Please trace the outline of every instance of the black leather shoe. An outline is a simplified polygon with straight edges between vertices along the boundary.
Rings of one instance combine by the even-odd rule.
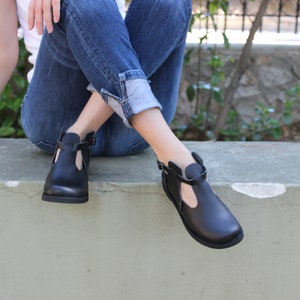
[[[89,150],[91,146],[95,142],[94,133],[89,133],[83,142],[80,142],[80,137],[74,133],[62,133],[57,143],[57,149],[52,162],[51,168],[45,182],[43,195],[42,196],[42,200],[46,201],[64,203],[83,203],[88,201],[88,178],[89,156]],[[76,165],[76,159],[77,151],[82,151],[82,167],[79,171]],[[58,148],[60,151],[57,161],[55,162]]]
[[[239,223],[229,210],[214,192],[210,186],[206,179],[206,169],[203,164],[202,159],[195,153],[192,154],[196,162],[188,166],[185,170],[186,177],[184,177],[181,169],[173,162],[169,162],[167,166],[160,162],[157,163],[162,172],[162,182],[164,190],[177,209],[182,221],[190,235],[198,242],[208,247],[218,249],[227,248],[237,244],[243,239],[243,231]],[[181,183],[185,183],[192,186],[198,201],[198,204],[194,209],[187,205],[181,198]]]

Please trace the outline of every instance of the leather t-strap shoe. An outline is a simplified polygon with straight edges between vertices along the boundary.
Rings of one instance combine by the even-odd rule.
[[[83,142],[80,141],[80,137],[74,133],[62,133],[57,143],[57,149],[53,158],[52,165],[45,182],[43,195],[42,196],[42,200],[61,203],[83,203],[88,201],[88,178],[89,156],[89,149],[95,142],[94,133],[89,133]],[[82,166],[80,170],[76,167],[76,159],[77,151],[81,151],[82,155]],[[58,159],[55,158],[58,154]],[[57,152],[59,148],[59,155]]]
[[[212,189],[206,179],[206,169],[203,164],[202,160],[196,153],[192,153],[196,163],[193,163],[185,169],[185,178],[181,169],[173,162],[169,162],[168,166],[158,161],[158,165],[162,172],[162,184],[165,192],[176,208],[189,234],[198,242],[208,247],[218,249],[227,248],[237,244],[243,239],[243,231],[239,223],[229,210],[219,198]],[[181,198],[181,183],[188,184],[192,186],[198,202],[197,206],[193,208],[187,205]]]

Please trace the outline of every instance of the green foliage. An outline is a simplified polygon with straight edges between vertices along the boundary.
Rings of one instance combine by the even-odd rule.
[[[210,55],[205,69],[209,68],[208,80],[205,81],[201,78],[202,60],[204,44],[207,40],[209,36],[208,23],[211,22],[215,31],[219,30],[215,21],[215,16],[219,11],[223,12],[224,18],[226,18],[228,6],[228,1],[214,0],[209,3],[208,11],[199,11],[193,14],[190,29],[190,31],[197,21],[206,24],[206,32],[199,38],[199,42],[196,49],[188,49],[185,58],[185,64],[190,62],[193,51],[197,51],[198,56],[196,82],[192,83],[187,87],[186,92],[187,97],[190,102],[195,102],[195,111],[190,117],[190,122],[189,126],[175,126],[175,132],[181,138],[185,136],[184,132],[193,133],[194,139],[215,139],[213,132],[216,121],[218,117],[215,112],[211,112],[211,106],[215,103],[214,107],[222,107],[224,103],[223,91],[221,87],[224,83],[225,78],[224,67],[226,63],[234,63],[232,56],[224,57],[217,52],[219,48],[213,45],[208,48]],[[282,136],[282,130],[283,126],[291,126],[292,122],[292,113],[294,108],[300,101],[300,81],[298,84],[287,91],[287,98],[284,102],[284,110],[279,118],[275,119],[274,115],[275,109],[272,107],[265,107],[262,103],[257,103],[255,110],[255,115],[251,121],[247,123],[240,120],[238,113],[234,110],[231,110],[228,115],[227,122],[223,129],[221,130],[219,139],[223,140],[246,141],[279,140]],[[224,28],[223,37],[223,46],[227,49],[231,46],[226,35],[226,28]],[[199,0],[198,3],[200,8],[203,1]]]
[[[273,107],[267,107],[260,103],[259,102],[255,108],[255,115],[249,123],[239,121],[239,116],[237,112],[233,110],[230,111],[228,119],[225,128],[221,130],[221,139],[229,141],[251,141],[274,140],[279,140],[282,136],[282,128],[285,126],[290,126],[292,123],[292,112],[296,105],[299,105],[300,99],[300,81],[298,84],[289,89],[285,94],[289,97],[284,102],[284,109],[277,120],[273,117],[275,110]]]
[[[272,107],[266,107],[259,103],[258,103],[255,109],[256,114],[252,121],[252,122],[245,124],[244,127],[246,130],[245,135],[246,133],[247,140],[257,141],[261,141],[263,139],[270,139],[279,140],[282,135],[282,131],[281,129],[280,122],[272,117],[272,115],[276,110]]]
[[[217,48],[216,45],[208,48],[210,55],[207,65],[210,71],[209,80],[207,81],[202,80],[200,75],[202,66],[201,63],[202,53],[202,49],[209,36],[208,23],[211,22],[215,31],[219,30],[215,21],[215,16],[219,9],[223,12],[225,18],[227,14],[228,5],[227,1],[221,0],[215,0],[209,3],[208,12],[195,12],[192,17],[191,21],[190,30],[192,30],[192,28],[197,21],[201,23],[205,22],[206,26],[206,32],[199,39],[198,48],[196,49],[198,54],[198,62],[196,83],[191,83],[186,90],[187,97],[190,102],[194,101],[196,102],[194,115],[190,117],[191,123],[194,127],[203,132],[204,136],[208,139],[214,138],[212,132],[212,124],[216,122],[216,117],[211,112],[211,107],[214,101],[219,105],[223,105],[223,92],[220,87],[225,79],[224,69],[225,61],[233,62],[232,57],[225,58],[217,52]],[[189,49],[186,54],[185,59],[185,63],[189,63],[192,54],[195,49]],[[224,45],[225,49],[230,47],[229,41],[226,35],[225,28],[223,33]],[[204,99],[203,95],[207,95],[205,104],[203,99]],[[201,1],[199,1],[199,6],[201,6]]]
[[[300,103],[300,80],[296,85],[290,88],[286,93],[288,97],[288,99],[286,99],[284,104],[285,106],[284,112],[281,119],[284,125],[289,126],[292,124],[292,116],[293,108]]]
[[[20,121],[20,111],[21,105],[27,86],[27,72],[30,67],[27,61],[27,53],[22,39],[19,42],[19,61],[15,70],[12,75],[12,77],[5,88],[3,92],[0,96],[0,137],[23,137],[24,135]]]

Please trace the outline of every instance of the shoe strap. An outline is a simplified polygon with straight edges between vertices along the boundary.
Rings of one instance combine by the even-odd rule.
[[[68,150],[74,152],[75,152],[79,150],[88,150],[93,145],[95,145],[96,141],[94,135],[89,135],[91,136],[87,136],[86,140],[80,143],[70,144],[66,144],[62,142],[61,137],[57,142],[57,148],[63,150]]]
[[[191,185],[195,185],[200,182],[204,182],[202,181],[206,180],[207,175],[207,171],[205,167],[202,165],[203,170],[201,174],[198,176],[194,178],[190,179],[188,179],[177,173],[176,176],[177,179],[183,183]]]
[[[57,141],[57,148],[61,150],[65,150],[73,152],[77,152],[79,150],[84,150],[89,148],[89,146],[87,142],[78,143],[72,144],[66,144],[61,141]]]
[[[89,148],[93,145],[95,145],[96,141],[96,140],[94,136],[92,138],[82,142],[78,144],[76,144],[77,148],[76,150],[86,150],[91,149]]]
[[[195,178],[188,179],[184,177],[179,173],[167,166],[162,162],[157,160],[157,164],[159,169],[167,173],[167,174],[171,174],[175,175],[178,180],[183,183],[190,185],[196,185],[200,180],[200,182],[205,180],[207,176],[207,171],[204,165],[200,162],[199,163],[202,167],[203,170],[201,174]]]

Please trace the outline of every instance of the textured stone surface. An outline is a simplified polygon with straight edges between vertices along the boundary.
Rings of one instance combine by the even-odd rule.
[[[241,116],[246,121],[252,120],[255,114],[254,108],[257,103],[261,103],[267,107],[271,106],[275,108],[275,113],[271,116],[277,119],[284,109],[284,103],[288,98],[285,93],[288,89],[296,84],[300,79],[300,71],[299,46],[254,45],[253,47],[250,61],[246,71],[241,80],[235,95],[235,107]],[[192,114],[194,110],[195,102],[188,102],[185,91],[189,84],[196,84],[197,80],[197,55],[195,51],[193,55],[190,64],[184,65],[179,98],[179,102],[176,119],[179,123],[187,124],[189,118]],[[232,57],[237,61],[241,53],[243,45],[232,45],[229,50],[225,50],[220,47],[217,48],[218,54],[223,56],[223,61],[226,63],[224,67],[225,75],[227,82],[234,65],[228,61],[228,57]],[[202,52],[201,69],[201,75],[200,80],[205,81],[209,80],[210,69],[207,66],[207,62],[210,56],[210,52],[204,48]],[[293,112],[293,118],[294,122],[300,121],[300,105],[294,107]],[[207,95],[205,92],[201,94],[202,103],[205,103]],[[211,109],[216,110],[216,105],[213,105]],[[224,85],[227,85],[225,80]]]
[[[266,300],[299,299],[300,237],[299,233],[300,221],[299,215],[300,201],[300,143],[269,143],[187,142],[188,149],[198,152],[203,158],[208,169],[208,177],[215,190],[238,218],[245,230],[245,238],[238,246],[224,250],[213,250],[200,245],[189,236],[183,226],[174,207],[164,194],[160,182],[160,175],[155,164],[155,157],[151,151],[128,157],[114,158],[100,157],[91,159],[90,201],[82,205],[72,205],[48,203],[40,200],[44,180],[52,158],[34,149],[27,140],[16,140],[0,139],[0,277],[1,300],[80,300],[84,299],[93,300],[175,300],[180,299],[193,300],[197,299],[206,300]]]

